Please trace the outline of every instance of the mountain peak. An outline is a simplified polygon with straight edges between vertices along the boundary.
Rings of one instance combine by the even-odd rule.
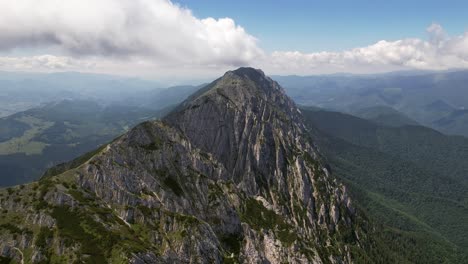
[[[263,70],[246,67],[242,67],[235,70],[229,71],[222,76],[193,94],[189,97],[172,112],[166,119],[170,119],[174,117],[176,113],[181,113],[189,109],[193,109],[209,101],[218,105],[227,103],[236,105],[236,107],[249,107],[261,101],[269,101],[272,103],[278,101],[279,106],[287,102],[290,108],[294,103],[286,95],[284,91],[279,84],[264,74]]]
[[[285,93],[278,83],[274,81],[266,75],[262,70],[249,67],[242,67],[235,70],[226,72],[221,78],[215,81],[218,84],[213,86],[217,88],[237,90],[248,90],[256,95],[256,96],[277,91],[281,92],[281,96],[286,96]]]
[[[65,245],[60,250],[60,255],[79,262],[105,263],[116,255],[122,263],[226,263],[320,263],[332,259],[334,263],[345,263],[350,253],[361,249],[359,237],[366,237],[352,222],[356,216],[345,187],[337,182],[321,163],[319,156],[309,138],[298,109],[277,83],[264,75],[261,71],[250,68],[242,68],[230,72],[193,95],[179,109],[160,121],[142,123],[101,149],[53,170],[38,183],[9,191],[9,198],[0,199],[0,208],[7,208],[15,213],[3,218],[10,221],[20,213],[27,216],[11,230],[25,230],[31,226],[29,219],[38,219],[20,241],[36,241],[33,250],[34,262],[46,262],[59,253],[51,245]],[[13,249],[17,234],[7,231],[0,234],[0,251],[8,253],[7,257],[18,262],[24,258]],[[356,235],[345,239],[337,234],[347,230]],[[17,246],[22,250],[31,247],[25,244]],[[0,192],[2,197],[7,197],[8,191]],[[325,249],[326,244],[334,245],[332,249]]]
[[[279,136],[288,134],[292,136],[287,144],[295,145],[307,143],[295,141],[300,139],[304,128],[299,112],[293,101],[288,97],[277,83],[265,75],[262,71],[251,68],[240,68],[227,73],[192,96],[176,110],[166,117],[165,121],[178,129],[189,138],[193,145],[208,153],[212,153],[232,174],[234,182],[242,182],[248,187],[246,191],[254,193],[258,191],[254,176],[245,177],[245,166],[254,166],[252,170],[274,178],[274,172],[270,169],[278,166],[285,169],[284,164],[276,164],[264,165],[277,160],[276,155],[286,156],[290,146],[284,146],[285,142],[278,144],[279,140],[286,141],[285,137]],[[263,153],[257,152],[264,147],[257,146],[256,150],[245,148],[252,148],[261,141],[265,144],[271,146]],[[275,149],[270,147],[275,145],[279,148],[281,153],[275,153]],[[314,156],[313,149],[310,154]],[[250,160],[256,160],[255,164]],[[270,153],[268,157],[265,153]]]
[[[230,73],[238,75],[238,76],[248,78],[254,81],[257,81],[261,79],[266,77],[264,73],[261,69],[257,69],[250,67],[241,67],[237,69],[232,71],[229,71],[225,74],[230,74]]]

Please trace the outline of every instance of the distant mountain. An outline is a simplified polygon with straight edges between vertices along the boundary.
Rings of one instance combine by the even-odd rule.
[[[186,85],[184,86],[175,86],[164,89],[160,89],[152,91],[148,96],[144,105],[149,108],[154,109],[160,109],[178,105],[183,101],[190,95],[205,85],[199,86]]]
[[[462,109],[458,110],[453,110],[452,112],[441,118],[432,122],[433,126],[442,132],[449,134],[453,134],[466,135],[468,130],[468,110]]]
[[[77,157],[120,135],[136,124],[142,121],[159,117],[158,111],[135,107],[114,105],[102,106],[92,101],[74,100],[63,101],[50,103],[41,107],[28,110],[0,119],[0,186],[6,186],[28,182],[36,179],[44,172],[46,168]]]
[[[455,110],[457,109],[455,108],[444,101],[439,99],[440,100],[436,100],[424,106],[424,110],[427,111],[429,111],[435,113],[440,113],[441,116],[444,116],[450,113]]]
[[[161,121],[144,122],[108,144],[67,164],[63,164],[48,171],[40,181],[0,191],[0,253],[4,261],[27,262],[146,263],[404,263],[408,259],[374,235],[376,230],[363,214],[354,207],[345,185],[339,183],[324,163],[307,131],[300,112],[278,84],[259,71],[248,67],[229,72],[192,95]]]
[[[374,221],[382,223],[383,237],[392,237],[393,243],[403,245],[399,249],[402,255],[410,255],[414,263],[462,263],[462,254],[468,254],[468,238],[468,176],[468,139],[462,137],[446,136],[429,128],[418,126],[410,126],[390,127],[342,113],[314,109],[302,109],[307,124],[320,149],[324,152],[326,159],[337,176],[347,183],[358,204],[363,208]],[[415,244],[414,248],[403,246],[407,243]]]
[[[30,73],[16,73],[0,72],[0,117],[6,116],[51,102],[67,99],[74,100],[89,100],[96,101],[103,104],[112,104],[119,103],[127,105],[141,105],[142,101],[146,99],[146,94],[151,91],[157,91],[161,86],[161,84],[151,81],[107,75],[79,73],[71,72],[46,74]]]
[[[65,100],[72,100],[93,101],[106,106],[117,105],[134,108],[141,107],[156,110],[168,109],[180,103],[201,86],[176,86],[162,89],[163,85],[155,81],[150,81],[133,78],[127,78],[109,75],[80,73],[71,72],[47,74],[29,73],[16,73],[0,72],[0,117],[4,117],[15,113],[42,106],[49,103]]]
[[[367,119],[376,123],[388,126],[397,127],[411,125],[418,125],[418,123],[403,114],[392,108],[387,106],[373,106],[375,107],[362,108],[357,110],[353,112],[354,115],[362,118]]]
[[[452,71],[447,72],[400,73],[369,75],[335,75],[313,76],[276,76],[275,78],[286,90],[288,94],[299,104],[309,106],[315,106],[350,113],[355,113],[363,109],[371,107],[384,106],[392,108],[420,124],[451,134],[463,135],[468,136],[468,129],[464,120],[458,121],[458,116],[453,117],[453,111],[468,109],[468,90],[466,84],[468,80],[468,71]],[[450,118],[450,122],[437,122],[445,117]]]

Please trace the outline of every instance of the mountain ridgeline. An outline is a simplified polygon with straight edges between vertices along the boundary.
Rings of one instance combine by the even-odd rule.
[[[466,84],[468,80],[468,71],[463,70],[455,71],[427,72],[400,72],[381,74],[359,75],[339,75],[297,76],[275,76],[274,78],[286,89],[287,93],[296,103],[307,106],[314,106],[360,116],[381,117],[390,122],[401,121],[408,123],[417,123],[437,130],[446,134],[468,136],[468,95],[468,90]]]
[[[71,162],[51,169],[37,182],[0,190],[0,261],[31,263],[361,263],[408,262],[405,258],[392,251],[387,245],[373,236],[374,229],[371,223],[353,206],[346,187],[337,181],[323,162],[306,128],[300,111],[277,83],[265,76],[262,71],[248,68],[232,71],[198,91],[160,121],[149,121],[142,123],[103,147]]]

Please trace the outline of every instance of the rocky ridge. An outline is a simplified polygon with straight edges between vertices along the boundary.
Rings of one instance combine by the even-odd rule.
[[[145,122],[103,147],[74,161],[49,170],[40,181],[0,191],[0,255],[3,259],[27,263],[215,263],[353,263],[357,257],[366,259],[367,234],[359,223],[345,186],[337,182],[323,163],[305,128],[300,111],[286,95],[280,86],[261,71],[250,68],[241,68],[230,72],[193,95],[161,121]]]

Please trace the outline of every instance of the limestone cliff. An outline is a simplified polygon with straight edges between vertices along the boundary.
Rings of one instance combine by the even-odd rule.
[[[365,255],[366,233],[356,222],[357,218],[345,186],[337,182],[320,160],[320,156],[306,130],[299,110],[279,85],[259,71],[249,67],[229,72],[193,95],[161,121],[143,123],[100,149],[76,160],[50,170],[39,182],[0,191],[0,254],[3,259],[27,263],[106,263],[352,263],[356,255]]]

